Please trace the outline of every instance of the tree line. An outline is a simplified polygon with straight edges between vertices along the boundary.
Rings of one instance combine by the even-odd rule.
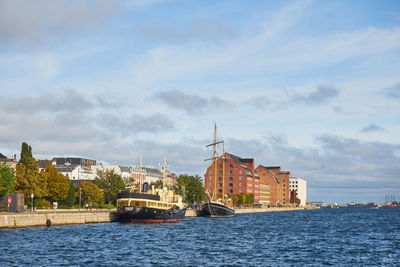
[[[94,207],[106,207],[113,208],[116,204],[117,194],[125,189],[126,185],[122,177],[114,172],[114,170],[102,170],[98,171],[94,182],[82,182],[76,187],[72,181],[62,174],[52,165],[47,165],[39,172],[39,166],[32,154],[32,147],[25,142],[22,144],[20,158],[15,170],[9,167],[4,164],[0,164],[0,195],[5,195],[15,193],[19,193],[24,194],[26,205],[31,206],[31,194],[34,194],[34,206],[37,208],[51,208],[53,202],[57,202],[60,208],[78,208],[80,197],[82,206],[86,203],[92,203]],[[205,193],[201,178],[197,175],[193,176],[187,175],[180,175],[177,180],[177,184],[172,189],[178,194],[182,194],[182,187],[185,187],[185,201],[191,204],[195,202],[200,203],[205,200]],[[162,182],[160,181],[154,185],[158,187],[162,186]]]
[[[125,184],[121,176],[117,174],[112,170],[103,171],[99,171],[94,182],[82,182],[76,187],[72,181],[62,174],[52,165],[47,165],[40,171],[36,160],[32,155],[32,148],[26,142],[22,143],[20,158],[15,170],[9,167],[4,164],[0,164],[0,195],[5,195],[15,193],[19,193],[24,194],[26,205],[31,206],[30,198],[32,193],[34,196],[34,206],[38,208],[51,208],[53,202],[58,202],[58,206],[62,208],[79,207],[79,197],[83,207],[85,203],[92,203],[93,207],[110,207],[115,205],[117,193],[125,189]]]

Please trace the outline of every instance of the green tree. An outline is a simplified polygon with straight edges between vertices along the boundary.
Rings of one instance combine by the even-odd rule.
[[[36,197],[41,198],[48,196],[46,177],[40,175],[39,171],[39,167],[34,158],[32,156],[26,166],[21,162],[17,164],[16,171],[16,192],[25,194],[25,199],[29,199],[32,192]]]
[[[50,201],[54,201],[59,202],[64,200],[67,198],[69,189],[70,189],[70,181],[67,177],[60,173],[59,173],[57,169],[51,165],[46,165],[44,169],[41,171],[40,175],[43,181],[46,181],[47,185],[47,197]]]
[[[191,203],[198,202],[198,203],[202,202],[205,198],[205,192],[200,176],[196,175],[197,176],[182,175],[181,174],[177,180],[178,185],[176,189],[175,190],[176,194],[182,194],[182,186],[186,187],[185,188],[185,201]]]
[[[4,195],[11,194],[15,192],[15,179],[14,170],[10,167],[9,167],[5,164],[0,164],[0,195]]]
[[[81,188],[82,194],[82,202],[85,203],[93,203],[99,205],[103,203],[103,193],[101,189],[95,184],[91,182],[81,182],[78,187],[77,194],[79,192],[79,188]]]
[[[163,183],[162,179],[160,179],[155,182],[151,182],[150,185],[150,189],[154,184],[154,188],[156,189],[159,188],[157,189],[162,189],[163,187]],[[141,188],[138,190],[142,190]]]
[[[32,157],[32,150],[31,146],[24,142],[22,144],[21,150],[20,161],[18,161],[26,166],[28,165],[30,160]]]
[[[116,205],[117,194],[121,191],[125,189],[126,186],[121,176],[115,173],[114,170],[107,170],[105,171],[101,170],[97,172],[97,176],[95,180],[96,183],[103,191],[105,202],[107,202],[107,204],[112,204]]]
[[[75,204],[76,200],[76,188],[71,180],[70,182],[69,180],[69,188],[67,198],[62,202],[67,206],[71,207]]]

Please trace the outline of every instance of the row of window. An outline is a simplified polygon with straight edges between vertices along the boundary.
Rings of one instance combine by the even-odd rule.
[[[233,184],[231,183],[229,183],[229,187],[233,187]],[[222,183],[219,183],[218,186],[221,187],[222,187]],[[239,186],[242,186],[241,182],[240,184],[239,182]]]
[[[232,189],[229,191],[232,195],[233,194],[233,190]],[[222,193],[222,189],[219,189],[219,193]],[[241,188],[239,191],[240,192],[242,192]]]

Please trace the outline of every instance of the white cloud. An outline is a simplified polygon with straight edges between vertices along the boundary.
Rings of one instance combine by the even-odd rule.
[[[114,1],[107,1],[103,0],[90,2],[86,1],[45,0],[38,1],[5,0],[0,2],[0,40],[6,43],[12,43],[24,46],[34,44],[44,44],[52,41],[52,39],[60,34],[78,32],[85,28],[90,27],[102,22],[116,11],[118,3]]]

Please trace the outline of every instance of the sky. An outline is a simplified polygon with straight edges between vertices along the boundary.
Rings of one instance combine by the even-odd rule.
[[[212,156],[212,152],[205,146],[213,141],[213,124],[217,123],[218,139],[225,141],[225,151],[244,158],[254,158],[255,165],[279,166],[293,176],[307,180],[308,198],[312,201],[339,202],[383,202],[386,195],[393,195],[400,201],[400,1],[336,1],[183,1],[144,0],[130,1],[100,0],[96,1],[44,0],[34,1],[0,0],[0,153],[8,156],[19,155],[22,142],[28,142],[32,147],[34,158],[41,159],[58,156],[74,156],[94,159],[104,164],[137,165],[141,154],[145,166],[158,166],[165,155],[171,170],[179,174],[197,174],[203,177],[209,163],[203,160]]]

